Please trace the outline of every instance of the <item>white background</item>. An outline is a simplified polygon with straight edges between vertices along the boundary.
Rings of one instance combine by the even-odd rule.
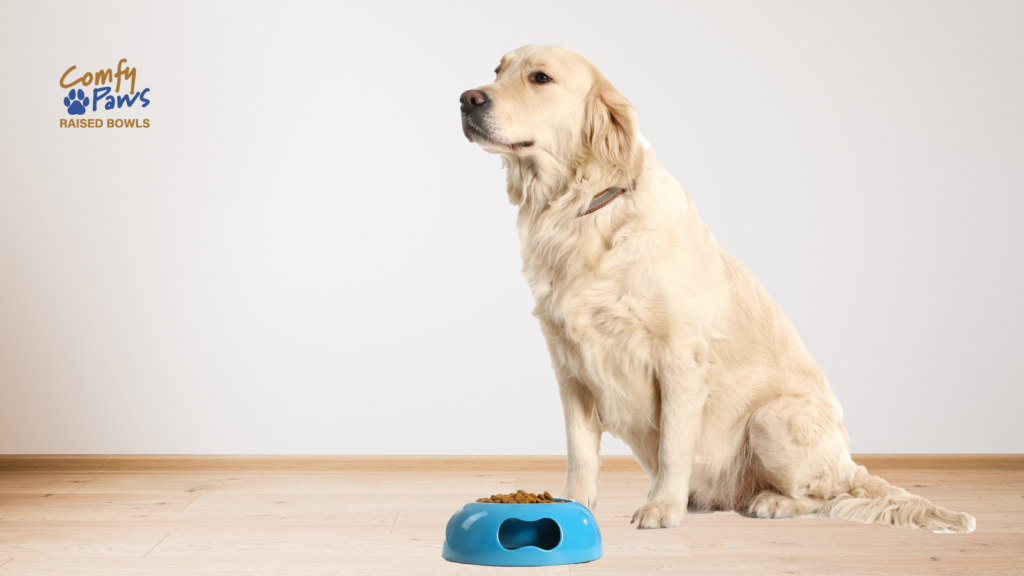
[[[1021,358],[1024,143],[1024,4],[1017,2],[720,2],[310,3],[24,3],[0,6],[0,453],[564,454],[560,403],[520,265],[515,228],[498,159],[467,143],[461,134],[457,99],[461,91],[489,83],[501,54],[527,43],[559,43],[584,53],[632,102],[661,162],[687,187],[718,240],[753,271],[793,321],[844,406],[854,453],[999,453],[1024,451]],[[72,64],[82,72],[115,67],[121,57],[138,70],[137,89],[150,88],[151,106],[83,116],[150,118],[149,130],[58,129],[65,112],[58,77]],[[606,453],[626,453],[622,444],[606,440]]]

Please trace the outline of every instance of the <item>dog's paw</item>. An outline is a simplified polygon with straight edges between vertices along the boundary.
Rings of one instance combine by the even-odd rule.
[[[685,508],[678,505],[662,502],[654,501],[656,502],[648,502],[635,512],[630,523],[638,523],[638,529],[671,528],[679,525],[682,518],[685,512]]]
[[[574,500],[579,502],[591,510],[595,510],[597,502],[597,491],[588,489],[575,489],[577,490],[565,489],[559,498]]]

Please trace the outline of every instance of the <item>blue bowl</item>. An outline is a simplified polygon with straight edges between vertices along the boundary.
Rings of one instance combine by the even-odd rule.
[[[534,566],[571,564],[596,560],[603,555],[602,538],[598,525],[590,510],[576,501],[566,499],[564,503],[532,504],[469,503],[458,510],[448,522],[442,557],[448,560],[462,563],[497,566]]]

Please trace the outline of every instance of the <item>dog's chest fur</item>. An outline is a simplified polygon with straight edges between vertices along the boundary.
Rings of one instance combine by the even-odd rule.
[[[573,378],[585,386],[591,393],[603,427],[617,435],[654,426],[657,421],[658,403],[655,370],[657,356],[671,340],[670,333],[677,333],[668,299],[662,292],[667,283],[650,264],[657,261],[645,249],[645,243],[660,241],[650,237],[657,232],[639,230],[621,222],[625,214],[613,212],[629,210],[635,199],[624,197],[605,214],[594,213],[592,222],[567,221],[564,226],[540,224],[519,227],[525,274],[537,303],[533,313],[539,320],[550,350],[554,367],[560,379]]]
[[[514,164],[508,168],[510,198],[521,197],[518,227],[524,273],[535,299],[534,315],[539,319],[560,383],[573,378],[589,390],[603,427],[618,436],[656,427],[659,409],[658,370],[668,359],[707,355],[708,343],[714,332],[714,310],[721,307],[720,297],[730,291],[722,286],[721,248],[698,218],[686,192],[649,154],[637,186],[594,214],[577,217],[580,208],[606,187],[564,194],[551,201],[530,205],[539,195]],[[533,178],[533,186],[544,184]]]
[[[618,434],[628,430],[635,430],[640,422],[653,422],[657,410],[652,353],[655,344],[651,329],[638,315],[645,307],[642,296],[629,293],[616,279],[597,271],[570,277],[552,277],[544,271],[538,276],[550,278],[546,290],[535,292],[535,315],[539,320],[549,346],[555,370],[562,376],[574,378],[589,390],[593,398],[603,427]]]

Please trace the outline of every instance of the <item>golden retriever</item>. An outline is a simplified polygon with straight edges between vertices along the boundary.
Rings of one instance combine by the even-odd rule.
[[[783,313],[751,273],[723,249],[699,217],[687,191],[659,164],[652,149],[645,149],[632,105],[584,56],[562,47],[527,45],[501,57],[494,83],[464,92],[460,100],[466,138],[502,158],[510,202],[517,207],[523,271],[535,299],[535,309],[552,358],[564,410],[569,464],[563,496],[595,507],[600,475],[599,443],[604,430],[623,440],[652,482],[648,499],[632,517],[639,528],[674,527],[686,511],[735,510],[754,517],[779,518],[807,515],[966,533],[975,528],[974,517],[944,509],[874,476],[851,460],[840,406],[825,377]]]

